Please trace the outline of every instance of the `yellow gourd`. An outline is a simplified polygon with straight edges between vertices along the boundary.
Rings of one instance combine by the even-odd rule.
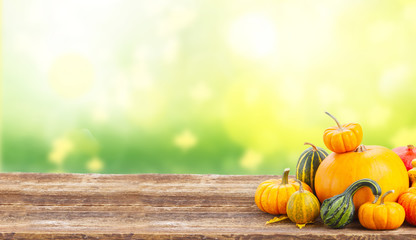
[[[408,171],[408,175],[410,180],[411,187],[416,187],[416,159],[414,159],[414,161],[413,159],[411,163],[413,167],[413,168]]]
[[[300,181],[296,179],[299,185],[299,190],[292,194],[288,201],[286,211],[289,218],[292,222],[296,223],[299,228],[303,227],[307,223],[313,222],[319,215],[320,211],[320,205],[319,201],[313,193],[309,192],[304,190]]]

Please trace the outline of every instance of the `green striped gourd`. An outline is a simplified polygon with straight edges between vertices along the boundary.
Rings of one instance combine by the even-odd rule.
[[[312,193],[308,191],[304,191],[302,184],[299,180],[295,179],[300,186],[298,191],[294,192],[290,197],[287,204],[287,215],[291,221],[299,225],[308,223],[312,222],[319,216],[320,210],[320,203],[316,196]]]
[[[318,168],[321,162],[325,159],[328,154],[325,150],[310,143],[306,142],[305,145],[309,145],[311,146],[302,153],[297,163],[296,172],[296,178],[305,183],[309,185],[315,194],[315,175]]]
[[[321,206],[320,216],[324,223],[326,225],[332,228],[342,228],[352,222],[354,218],[355,208],[353,201],[353,197],[356,192],[361,188],[366,186],[370,188],[372,192],[375,197],[374,203],[376,203],[378,199],[381,194],[381,189],[378,183],[370,179],[366,178],[357,181],[353,183],[342,193],[333,197],[324,200]]]

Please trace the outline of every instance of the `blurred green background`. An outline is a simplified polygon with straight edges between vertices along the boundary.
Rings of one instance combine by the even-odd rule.
[[[2,15],[1,171],[135,173],[280,174],[286,166],[294,169],[299,155],[306,148],[305,141],[324,147],[322,136],[324,129],[335,124],[323,111],[329,111],[342,122],[360,122],[364,130],[364,144],[385,146],[391,148],[416,142],[416,1],[362,1],[340,0],[303,1],[295,0],[226,0],[146,0],[102,1],[3,0]]]

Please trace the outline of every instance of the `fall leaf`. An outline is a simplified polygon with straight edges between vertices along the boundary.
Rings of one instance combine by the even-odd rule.
[[[288,217],[287,215],[282,215],[278,217],[275,217],[272,219],[266,222],[266,226],[268,224],[279,222],[282,221],[289,218]]]

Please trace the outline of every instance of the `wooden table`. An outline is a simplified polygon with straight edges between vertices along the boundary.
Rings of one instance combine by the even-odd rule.
[[[271,176],[233,176],[211,175],[173,175],[151,174],[129,175],[70,174],[4,173],[0,175],[0,238],[11,239],[170,239],[261,239],[314,239],[343,239],[349,237],[356,239],[416,239],[416,228],[406,224],[396,231],[371,231],[363,229],[357,221],[341,230],[335,230],[325,227],[320,220],[300,230],[288,220],[276,224],[265,225],[273,216],[259,211],[254,202],[254,194],[258,183],[273,177]]]

